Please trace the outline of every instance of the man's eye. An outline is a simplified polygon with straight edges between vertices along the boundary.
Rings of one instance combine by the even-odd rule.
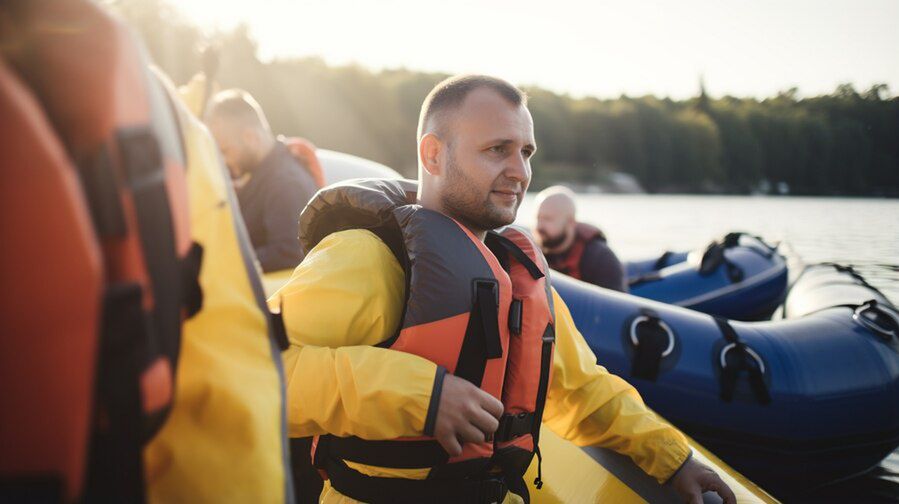
[[[525,156],[525,158],[530,158],[534,153],[535,152],[531,149],[523,149],[522,151]]]
[[[505,153],[505,146],[499,145],[498,146],[494,146],[490,148],[490,151],[498,154],[502,154]]]

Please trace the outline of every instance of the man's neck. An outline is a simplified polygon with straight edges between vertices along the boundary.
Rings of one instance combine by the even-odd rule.
[[[464,227],[477,238],[481,241],[484,241],[488,230],[482,230],[471,225],[466,219],[454,215],[450,212],[446,211],[436,198],[430,198],[422,194],[420,190],[418,196],[419,203],[422,207],[442,214],[453,219],[458,223]]]

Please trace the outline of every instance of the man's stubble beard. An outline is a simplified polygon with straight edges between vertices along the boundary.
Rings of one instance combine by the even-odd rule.
[[[514,208],[511,218],[491,201],[489,191],[484,200],[478,200],[478,191],[475,185],[459,168],[450,147],[447,162],[445,191],[442,197],[442,204],[445,211],[452,217],[471,229],[477,231],[487,231],[496,229],[514,222],[520,202],[520,198]]]
[[[554,249],[562,245],[568,237],[568,232],[564,229],[558,236],[546,238],[541,233],[541,244],[542,248],[547,249]]]

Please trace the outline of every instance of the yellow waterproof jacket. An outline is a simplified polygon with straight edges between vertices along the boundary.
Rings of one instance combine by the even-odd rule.
[[[183,325],[173,407],[164,426],[145,448],[144,455],[148,501],[162,503],[236,502],[271,503],[293,502],[293,491],[289,473],[280,354],[269,333],[267,309],[253,261],[253,254],[230,188],[230,182],[213,139],[204,126],[179,103],[175,103],[186,150],[191,238],[204,248],[199,280],[203,293],[203,309]]]
[[[404,272],[388,247],[369,230],[347,230],[330,235],[321,241],[295,270],[288,283],[269,299],[270,309],[281,310],[291,345],[284,355],[287,384],[289,433],[292,438],[330,433],[339,436],[353,435],[372,440],[422,435],[437,366],[420,356],[370,346],[389,338],[400,321],[404,292]],[[553,376],[548,392],[543,421],[553,432],[578,445],[607,447],[631,457],[638,466],[661,482],[665,481],[688,459],[690,452],[685,436],[648,410],[634,387],[596,364],[595,356],[579,333],[563,300],[554,292],[556,335]],[[424,478],[428,471],[372,468],[351,463],[352,467],[370,475]],[[347,499],[328,488],[323,495],[324,502],[341,502]]]

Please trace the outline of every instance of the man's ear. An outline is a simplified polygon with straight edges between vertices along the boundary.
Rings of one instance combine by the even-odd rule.
[[[432,133],[428,133],[422,137],[419,143],[419,159],[422,166],[427,173],[433,176],[438,176],[442,174],[442,167],[440,161],[440,156],[444,147],[443,143],[437,136]]]

